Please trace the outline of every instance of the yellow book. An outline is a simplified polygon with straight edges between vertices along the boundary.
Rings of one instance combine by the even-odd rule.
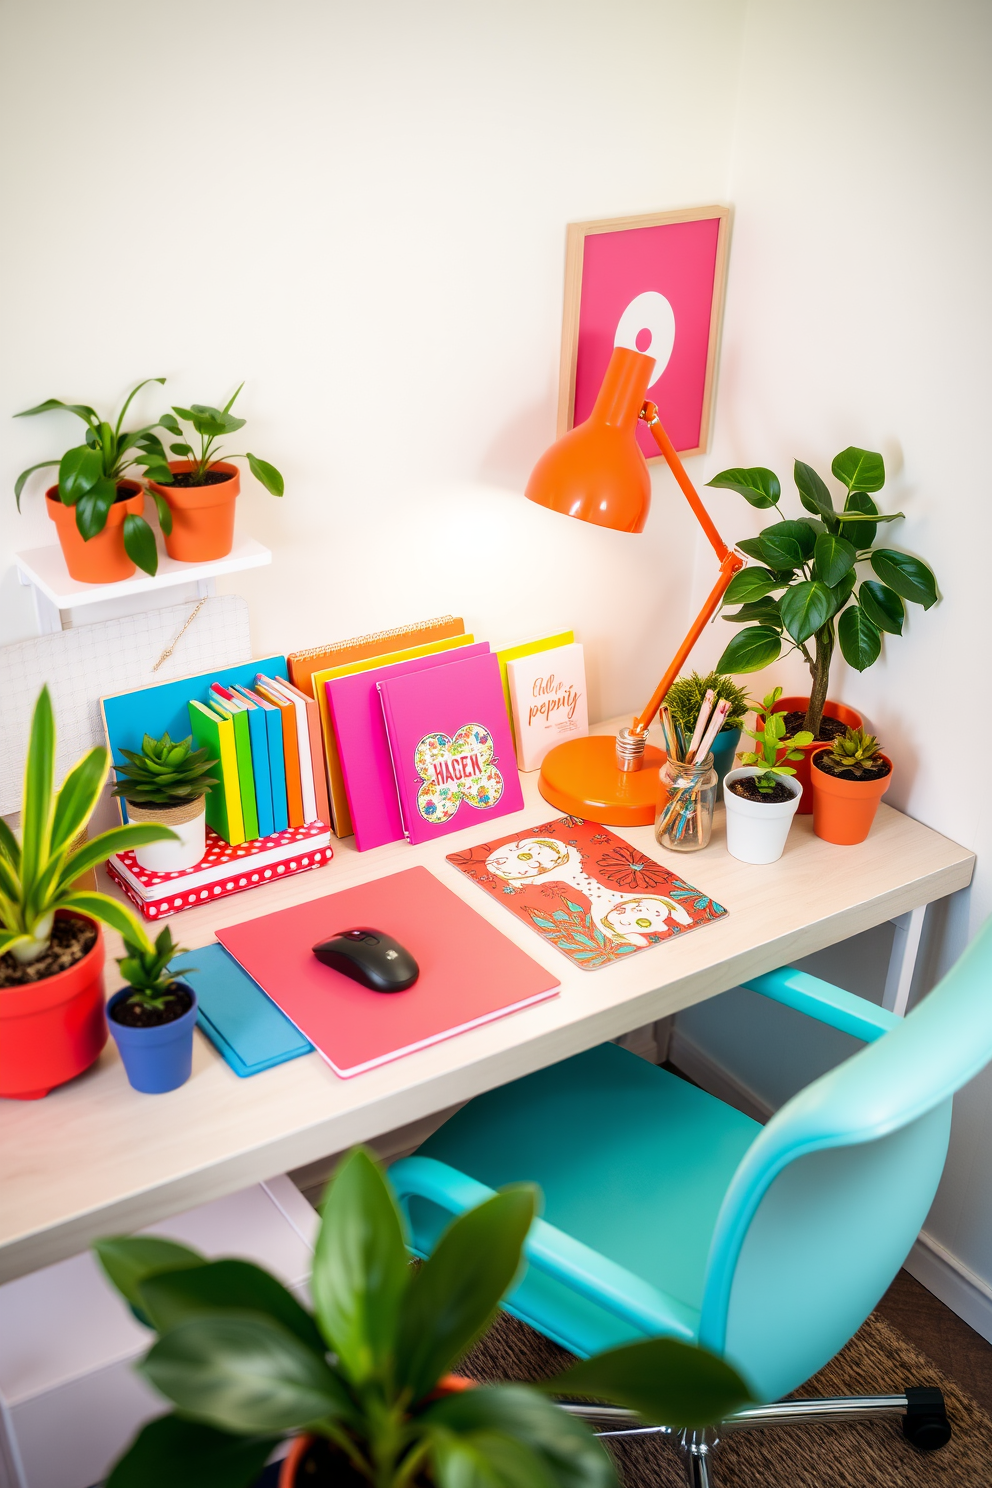
[[[505,705],[515,745],[516,741],[513,723],[512,708],[507,671],[507,661],[513,660],[574,642],[574,634],[572,630],[540,637],[497,650],[496,654],[499,666]]]
[[[212,757],[218,760],[216,771],[221,780],[207,793],[205,812],[207,824],[230,845],[238,846],[246,840],[233,720],[230,716],[222,717],[200,702],[192,700],[187,704],[191,729],[197,747],[206,747]]]
[[[452,649],[473,643],[475,636],[463,634],[434,641],[406,649],[349,662],[313,673],[312,678],[313,691],[319,708],[334,832],[339,837],[346,837],[353,833],[341,767],[324,683],[337,678]]]

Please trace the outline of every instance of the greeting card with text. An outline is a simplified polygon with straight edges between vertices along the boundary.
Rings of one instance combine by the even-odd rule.
[[[588,735],[588,715],[583,646],[573,643],[507,661],[507,672],[519,769],[526,771],[538,769],[551,748],[567,739]]]

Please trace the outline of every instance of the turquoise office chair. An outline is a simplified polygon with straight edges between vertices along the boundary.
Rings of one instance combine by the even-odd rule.
[[[786,968],[750,980],[749,988],[865,1041],[867,1047],[796,1095],[763,1127],[712,1096],[611,1043],[595,1048],[472,1101],[389,1174],[410,1221],[413,1249],[426,1256],[449,1219],[512,1181],[533,1180],[544,1194],[544,1219],[536,1220],[527,1241],[528,1270],[504,1303],[506,1310],[581,1357],[645,1336],[666,1335],[700,1343],[731,1361],[749,1381],[756,1401],[778,1402],[827,1363],[861,1326],[896,1275],[918,1235],[938,1185],[947,1150],[953,1095],[992,1059],[992,919],[947,976],[904,1020],[804,972]],[[939,1391],[910,1390],[898,1395],[749,1406],[711,1432],[680,1433],[690,1483],[708,1488],[710,1452],[723,1433],[745,1427],[900,1413],[907,1436],[923,1449],[942,1445],[951,1435]],[[577,1409],[607,1430],[637,1425],[625,1411]]]

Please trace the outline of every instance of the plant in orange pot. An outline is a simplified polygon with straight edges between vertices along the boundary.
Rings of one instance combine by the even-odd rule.
[[[480,1386],[449,1374],[487,1327],[522,1266],[524,1242],[535,1215],[537,1192],[528,1185],[507,1188],[453,1221],[419,1269],[410,1265],[401,1213],[387,1181],[367,1152],[356,1148],[341,1162],[325,1197],[311,1276],[312,1313],[267,1272],[243,1260],[213,1260],[173,1242],[152,1236],[102,1240],[95,1247],[105,1271],[137,1315],[159,1335],[138,1370],[176,1409],[146,1425],[111,1472],[105,1488],[170,1488],[193,1482],[219,1488],[247,1488],[285,1437],[295,1437],[282,1468],[279,1488],[363,1488],[617,1488],[612,1462],[587,1427],[546,1397],[576,1394],[616,1403],[667,1425],[708,1425],[748,1399],[747,1387],[731,1367],[705,1350],[671,1338],[647,1339],[587,1360],[540,1384]]]
[[[244,384],[240,385],[222,410],[208,405],[176,406],[159,421],[178,440],[170,445],[170,451],[181,458],[169,462],[170,479],[166,485],[159,475],[149,482],[155,496],[169,505],[172,521],[165,539],[168,555],[180,561],[203,562],[227,556],[233,546],[235,502],[240,490],[240,471],[229,461],[246,458],[252,473],[269,493],[281,497],[284,493],[284,479],[275,467],[251,453],[222,457],[216,447],[218,439],[245,426],[246,420],[234,416],[230,411]],[[177,419],[191,424],[194,434],[187,436]],[[198,450],[191,442],[195,434],[200,441]]]
[[[150,383],[164,384],[165,378],[151,378],[140,383],[129,393],[115,425],[101,419],[92,407],[50,399],[15,416],[20,418],[64,409],[82,420],[87,427],[84,443],[68,449],[59,460],[44,460],[22,472],[14,483],[18,511],[23,488],[32,472],[58,464],[60,480],[46,491],[46,506],[56,528],[70,577],[85,583],[112,583],[133,577],[136,566],[151,576],[157,572],[158,556],[154,533],[142,516],[146,493],[137,481],[125,478],[125,471],[137,465],[148,478],[169,479],[167,456],[153,424],[131,431],[123,430],[124,417],[139,390]],[[171,528],[170,508],[156,495],[163,534]]]
[[[893,767],[890,759],[881,751],[876,737],[859,728],[850,728],[829,747],[818,751],[812,757],[813,825],[815,834],[827,841],[840,845],[852,845],[864,841],[870,830],[881,798],[891,783]]]
[[[78,880],[108,855],[175,836],[163,825],[120,826],[79,844],[109,771],[109,753],[102,747],[91,749],[67,775],[59,792],[54,791],[55,725],[50,695],[44,686],[34,708],[26,764],[19,839],[0,816],[0,1097],[35,1099],[78,1074],[95,1061],[107,1039],[103,989],[104,950],[100,921],[146,947],[145,931],[128,908],[103,893],[78,888]]]

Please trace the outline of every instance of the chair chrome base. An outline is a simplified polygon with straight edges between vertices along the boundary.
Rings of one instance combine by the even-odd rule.
[[[734,1431],[777,1426],[841,1422],[900,1416],[905,1437],[921,1451],[933,1451],[947,1444],[952,1434],[941,1392],[932,1388],[910,1387],[902,1394],[826,1398],[778,1402],[774,1404],[741,1408],[714,1428],[680,1430],[666,1426],[644,1426],[634,1412],[615,1407],[560,1401],[561,1408],[587,1421],[601,1438],[654,1435],[671,1438],[682,1454],[688,1488],[712,1488],[711,1459],[722,1438]]]

